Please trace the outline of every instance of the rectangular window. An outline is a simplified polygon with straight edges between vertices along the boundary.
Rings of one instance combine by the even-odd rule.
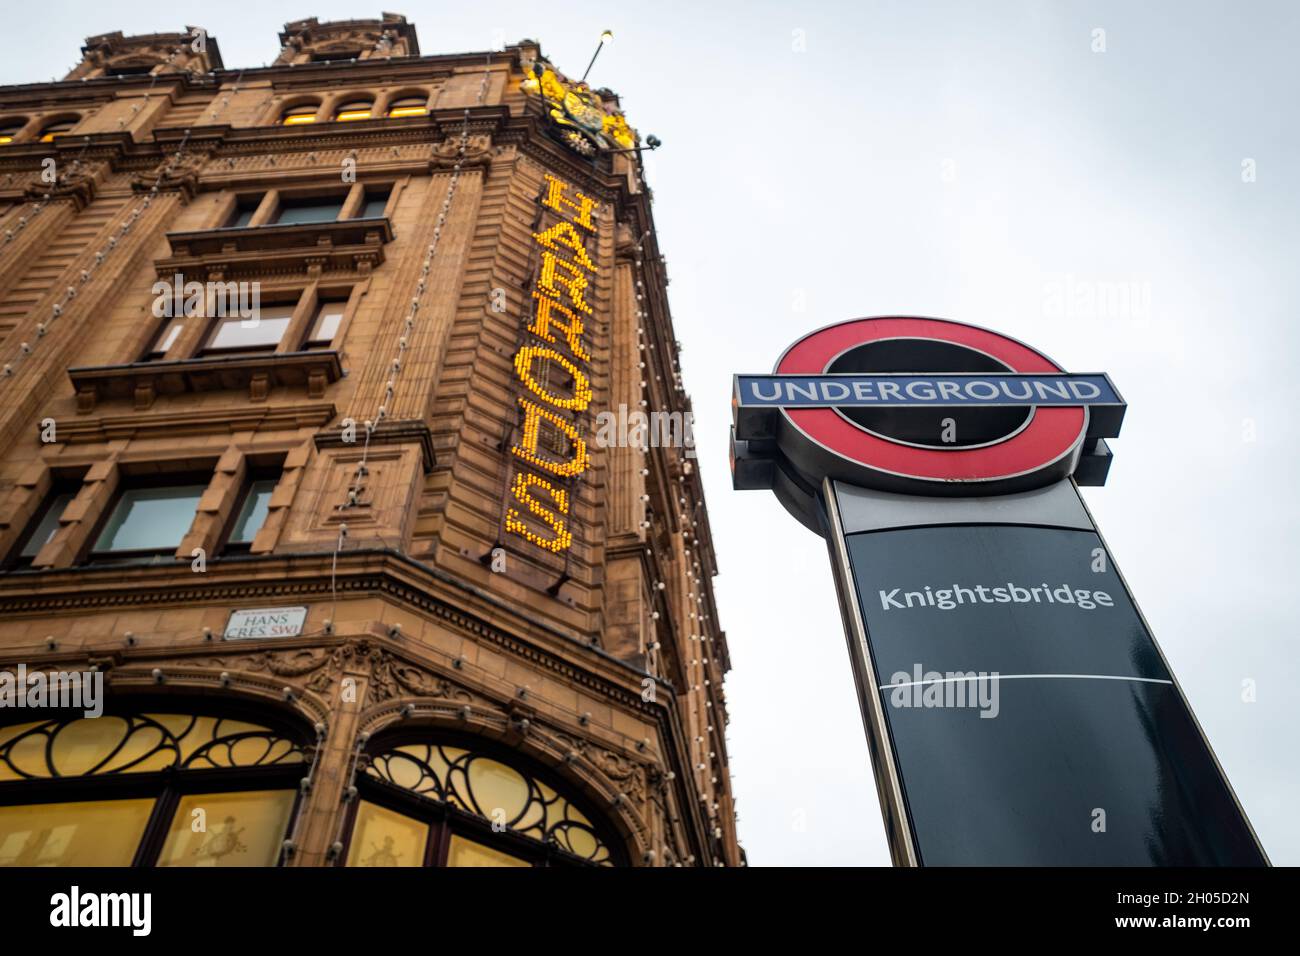
[[[25,535],[21,546],[10,563],[15,567],[29,567],[40,550],[53,538],[59,527],[59,520],[67,506],[76,496],[77,492],[70,488],[58,489],[47,498]]]
[[[293,789],[188,794],[181,797],[167,833],[163,848],[156,863],[157,867],[271,867],[276,865],[281,853],[296,795]],[[207,829],[196,831],[194,827],[195,812],[199,809],[212,816]]]
[[[133,65],[121,65],[109,67],[105,72],[105,76],[143,76],[151,74],[155,66],[154,64],[135,64]]]
[[[499,850],[465,838],[457,834],[452,834],[450,842],[446,866],[451,867],[527,867],[532,865],[527,861]]]
[[[362,219],[383,218],[390,194],[390,189],[367,189],[364,195],[364,200],[357,217]]]
[[[119,560],[168,555],[176,549],[194,521],[197,505],[207,485],[188,483],[148,487],[127,487],[120,495],[107,522],[96,539],[91,555],[92,561]]]
[[[141,361],[156,361],[162,359],[178,338],[182,330],[182,320],[178,318],[169,320],[164,326],[150,348],[143,357]]]
[[[240,353],[254,353],[274,351],[283,337],[288,327],[296,306],[292,304],[262,305],[254,317],[226,316],[217,319],[201,354],[206,355]]]
[[[338,219],[343,203],[343,197],[322,197],[320,198],[282,200],[275,222],[279,224],[305,224],[331,222]]]
[[[261,196],[240,199],[233,210],[230,220],[226,223],[226,228],[243,228],[249,226],[254,215],[261,201]]]
[[[144,798],[0,806],[0,867],[70,866],[85,867],[130,867],[156,802],[150,797]]]
[[[247,551],[267,517],[270,499],[279,480],[277,476],[254,479],[248,486],[231,531],[226,543],[226,551]]]
[[[358,804],[346,865],[350,867],[418,867],[424,865],[429,834],[429,825],[419,820],[367,801]]]
[[[327,300],[320,303],[309,334],[302,348],[309,350],[329,348],[338,332],[347,304],[346,300]]]

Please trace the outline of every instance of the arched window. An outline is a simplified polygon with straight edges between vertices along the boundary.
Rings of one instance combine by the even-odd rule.
[[[39,142],[52,142],[55,136],[69,132],[79,121],[78,117],[59,119],[47,124],[42,128]]]
[[[258,719],[180,711],[174,705],[89,717],[73,714],[0,727],[0,866],[276,866],[297,803],[299,782],[307,770],[307,752],[291,730],[274,728]]]
[[[345,856],[347,866],[472,866],[507,867],[585,865],[611,866],[621,862],[596,815],[583,811],[558,780],[551,780],[517,754],[491,749],[481,741],[407,737],[375,748],[362,775]]]
[[[373,101],[368,99],[359,99],[340,104],[335,111],[334,121],[341,122],[370,119],[372,115]]]
[[[320,103],[309,102],[295,105],[287,108],[282,115],[282,125],[300,125],[313,123]]]
[[[427,98],[422,96],[404,97],[393,101],[389,105],[387,114],[388,118],[400,118],[414,116],[423,116],[428,114],[427,104]]]
[[[26,120],[20,118],[0,120],[0,145],[11,143],[26,125]]]

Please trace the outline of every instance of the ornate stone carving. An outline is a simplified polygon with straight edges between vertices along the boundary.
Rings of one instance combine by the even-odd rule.
[[[384,13],[382,20],[364,19],[320,23],[316,17],[287,23],[280,35],[282,46],[276,65],[299,62],[306,55],[318,60],[419,55],[418,43],[413,26],[400,14]]]
[[[94,200],[99,174],[102,170],[102,164],[87,165],[75,162],[68,171],[58,176],[57,181],[53,183],[44,182],[38,177],[34,177],[26,186],[23,193],[23,201],[34,202],[52,200],[67,200],[73,202],[78,212],[86,207]]]
[[[546,111],[551,135],[581,155],[592,156],[607,150],[634,149],[638,142],[637,133],[628,125],[622,112],[607,106],[604,100],[584,83],[570,81],[544,60],[539,59],[523,65],[525,77],[521,85],[522,91],[540,98]]]
[[[125,36],[119,31],[86,38],[82,63],[70,74],[70,78],[108,71],[138,72],[147,73],[151,71],[204,73],[224,68],[216,40],[199,27],[187,26],[185,32]]]
[[[175,153],[170,153],[156,166],[150,170],[135,174],[131,181],[132,190],[139,193],[153,193],[155,186],[159,192],[180,191],[187,202],[196,194],[200,175],[209,158],[209,151],[199,152],[182,152],[178,159]]]
[[[453,170],[459,160],[461,169],[490,166],[492,155],[492,140],[488,134],[467,136],[464,156],[459,158],[460,142],[460,135],[450,136],[442,141],[434,150],[430,160],[430,168],[434,170]]]

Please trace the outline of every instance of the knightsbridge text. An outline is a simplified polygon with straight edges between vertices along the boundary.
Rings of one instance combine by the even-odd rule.
[[[1015,604],[1038,603],[1070,605],[1086,611],[1115,606],[1109,592],[1101,590],[1075,589],[1065,583],[1054,588],[1045,583],[1035,586],[1022,586],[1009,582],[998,586],[976,585],[965,587],[954,583],[950,588],[937,589],[927,586],[920,590],[901,592],[902,588],[880,589],[879,596],[883,610],[931,607],[943,610],[951,610],[966,604]]]

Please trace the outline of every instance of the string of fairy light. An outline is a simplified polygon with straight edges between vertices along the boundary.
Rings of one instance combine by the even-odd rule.
[[[55,178],[41,199],[33,201],[30,215],[20,216],[16,223],[17,229],[7,229],[0,241],[0,245],[7,245],[16,238],[18,233],[47,206],[57,184],[59,177],[56,170]],[[150,83],[143,97],[144,102],[133,105],[129,116],[118,120],[118,128],[123,130],[128,120],[141,110],[150,97],[157,80],[158,73],[154,72],[150,78]],[[72,166],[65,175],[65,179],[70,178],[79,170],[82,158],[91,143],[88,136],[81,152],[73,162]],[[164,66],[170,65],[183,50],[185,45],[181,45],[164,60]]]
[[[696,735],[693,741],[700,759],[691,761],[702,785],[706,773],[715,786],[718,781],[716,765],[711,770],[709,761],[717,762],[716,751],[709,749],[709,737],[714,731],[711,698],[705,688],[711,686],[708,670],[709,655],[712,651],[713,639],[708,633],[709,616],[705,611],[704,583],[700,552],[700,540],[694,529],[698,527],[698,519],[686,509],[690,507],[686,494],[687,475],[683,469],[677,476],[676,508],[687,564],[690,633],[687,637],[697,649],[688,651],[690,689],[694,692],[704,691],[704,733]],[[634,246],[636,316],[637,320],[637,369],[641,373],[639,406],[644,409],[649,406],[652,395],[648,371],[653,363],[647,362],[646,352],[656,350],[656,343],[648,337],[645,326],[649,316],[646,292],[645,243],[651,233],[647,230]],[[657,673],[660,644],[657,634],[659,611],[651,611],[656,634],[649,647],[648,663],[652,677]],[[678,357],[670,350],[666,358],[676,392],[683,395],[685,391]],[[721,808],[717,802],[709,802],[709,794],[701,792],[710,817],[715,817]],[[643,455],[649,455],[649,437],[638,445]],[[642,529],[649,531],[654,524],[648,515],[641,522]],[[717,839],[723,836],[722,828],[715,823],[711,834]],[[655,591],[665,590],[665,582],[655,581]],[[649,469],[644,462],[641,472],[642,478],[649,477]],[[643,504],[649,503],[649,494],[643,493],[640,498]],[[662,374],[656,373],[655,380],[662,383]],[[698,501],[693,510],[698,511]]]
[[[389,414],[389,404],[394,400],[398,379],[403,369],[403,360],[417,325],[433,262],[458,186],[468,145],[471,111],[467,106],[464,111],[455,158],[444,198],[434,226],[432,237],[426,248],[420,272],[393,358],[389,365],[383,394],[373,417],[363,421],[364,434],[360,459],[349,483],[345,501],[338,507],[344,512],[360,503],[360,497],[368,471],[368,459],[372,438]],[[347,522],[340,522],[334,549],[331,582],[332,616],[337,603],[337,562],[348,533]],[[474,105],[481,106],[485,99],[491,72],[492,54],[488,52]]]
[[[0,247],[7,245],[17,238],[18,234],[48,205],[59,182],[59,174],[56,168],[53,180],[48,183],[45,193],[38,199],[30,200],[31,208],[23,211],[12,228],[6,229],[0,240]],[[65,181],[73,178],[80,169],[85,155],[91,145],[88,137],[81,150],[72,162],[67,172],[62,175]]]
[[[52,324],[63,316],[78,293],[78,286],[85,287],[109,258],[140,217],[148,210],[159,193],[163,182],[184,158],[192,133],[192,129],[186,128],[176,150],[160,168],[153,184],[137,205],[131,208],[114,232],[80,272],[76,284],[69,284],[51,307],[48,317],[37,322],[35,341],[20,341],[17,353],[0,368],[0,377],[13,378],[19,364],[34,353],[36,346],[48,333]],[[158,78],[185,50],[185,44],[180,44],[152,74],[150,83],[139,103],[133,104],[130,113],[117,121],[120,130],[147,105]],[[241,69],[233,85],[209,116],[215,120],[229,103],[233,94],[238,91],[243,73]],[[81,153],[64,176],[65,182],[78,171],[91,141],[88,137]],[[47,205],[57,184],[58,172],[54,181],[37,207],[37,211]],[[3,243],[11,242],[15,235],[7,231]],[[18,225],[22,229],[30,220],[19,219]]]

